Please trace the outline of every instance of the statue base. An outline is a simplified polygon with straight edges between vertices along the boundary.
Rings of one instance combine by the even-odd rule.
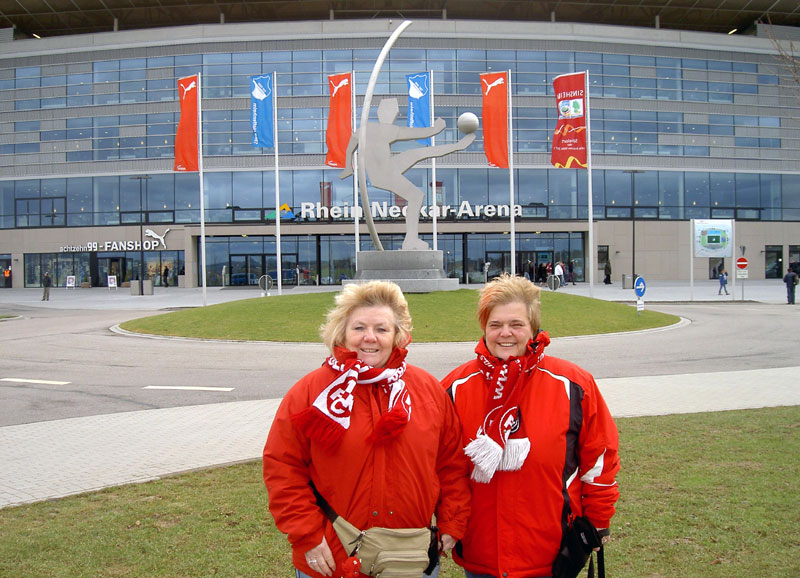
[[[430,250],[387,250],[385,251],[362,251],[357,254],[357,271],[354,280],[343,280],[343,284],[354,283],[361,283],[374,280],[385,280],[394,282],[406,293],[426,293],[436,291],[450,291],[459,289],[459,280],[455,278],[447,278],[443,268],[443,252]]]

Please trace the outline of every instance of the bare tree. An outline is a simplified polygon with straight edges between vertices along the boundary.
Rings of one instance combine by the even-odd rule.
[[[800,97],[800,56],[794,41],[790,38],[780,38],[768,14],[765,19],[759,22],[764,28],[769,38],[778,52],[778,56],[783,66],[783,70],[792,80],[796,91]]]

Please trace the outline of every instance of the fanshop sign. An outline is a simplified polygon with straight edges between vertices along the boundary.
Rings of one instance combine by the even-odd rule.
[[[472,205],[464,200],[460,205],[425,205],[420,210],[420,215],[424,218],[428,218],[436,214],[437,218],[446,219],[453,216],[457,219],[507,217],[511,217],[511,210],[509,205]],[[349,205],[328,207],[321,203],[301,202],[300,218],[321,220],[332,219],[363,217],[363,210],[361,206],[355,207]],[[407,206],[390,205],[386,202],[374,202],[370,204],[372,217],[381,219],[405,217],[407,213]],[[513,205],[513,216],[522,217],[522,205]]]
[[[149,228],[144,231],[144,241],[134,240],[90,241],[80,245],[69,245],[61,246],[59,250],[62,253],[87,252],[110,252],[133,251],[150,251],[162,249],[167,249],[165,238],[170,229],[168,227],[161,236]]]

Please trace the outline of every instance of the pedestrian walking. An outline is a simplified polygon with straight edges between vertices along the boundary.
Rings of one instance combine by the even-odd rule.
[[[728,273],[727,273],[726,269],[722,268],[720,272],[718,277],[719,281],[719,288],[718,295],[721,295],[724,289],[725,295],[729,295],[727,288]]]
[[[49,301],[50,292],[50,288],[52,285],[52,280],[50,276],[49,277],[49,272],[45,272],[43,279],[43,294],[42,301]]]
[[[575,281],[574,272],[574,260],[570,260],[568,264],[568,273],[567,282],[571,282],[574,285],[576,285]]]
[[[605,265],[604,266],[604,284],[608,285],[612,284],[611,277],[612,271],[610,263],[610,261],[606,261]]]
[[[783,279],[787,289],[787,304],[795,304],[795,300],[796,288],[798,284],[799,279],[797,274],[790,268],[787,269],[787,272]]]

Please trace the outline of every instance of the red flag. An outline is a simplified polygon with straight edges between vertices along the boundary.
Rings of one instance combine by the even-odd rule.
[[[585,77],[584,72],[556,76],[553,81],[558,115],[558,120],[553,136],[551,159],[551,164],[557,168],[587,168]]]
[[[483,98],[482,105],[484,151],[491,167],[509,168],[508,143],[508,72],[486,73],[480,75]]]
[[[178,79],[178,87],[180,106],[180,116],[175,139],[175,152],[174,171],[194,172],[199,171],[198,142],[198,90],[197,75]]]
[[[352,116],[352,82],[351,73],[332,75],[328,77],[330,96],[328,123],[326,134],[326,143],[327,147],[326,164],[332,167],[346,167],[346,153],[352,130],[351,120]]]

